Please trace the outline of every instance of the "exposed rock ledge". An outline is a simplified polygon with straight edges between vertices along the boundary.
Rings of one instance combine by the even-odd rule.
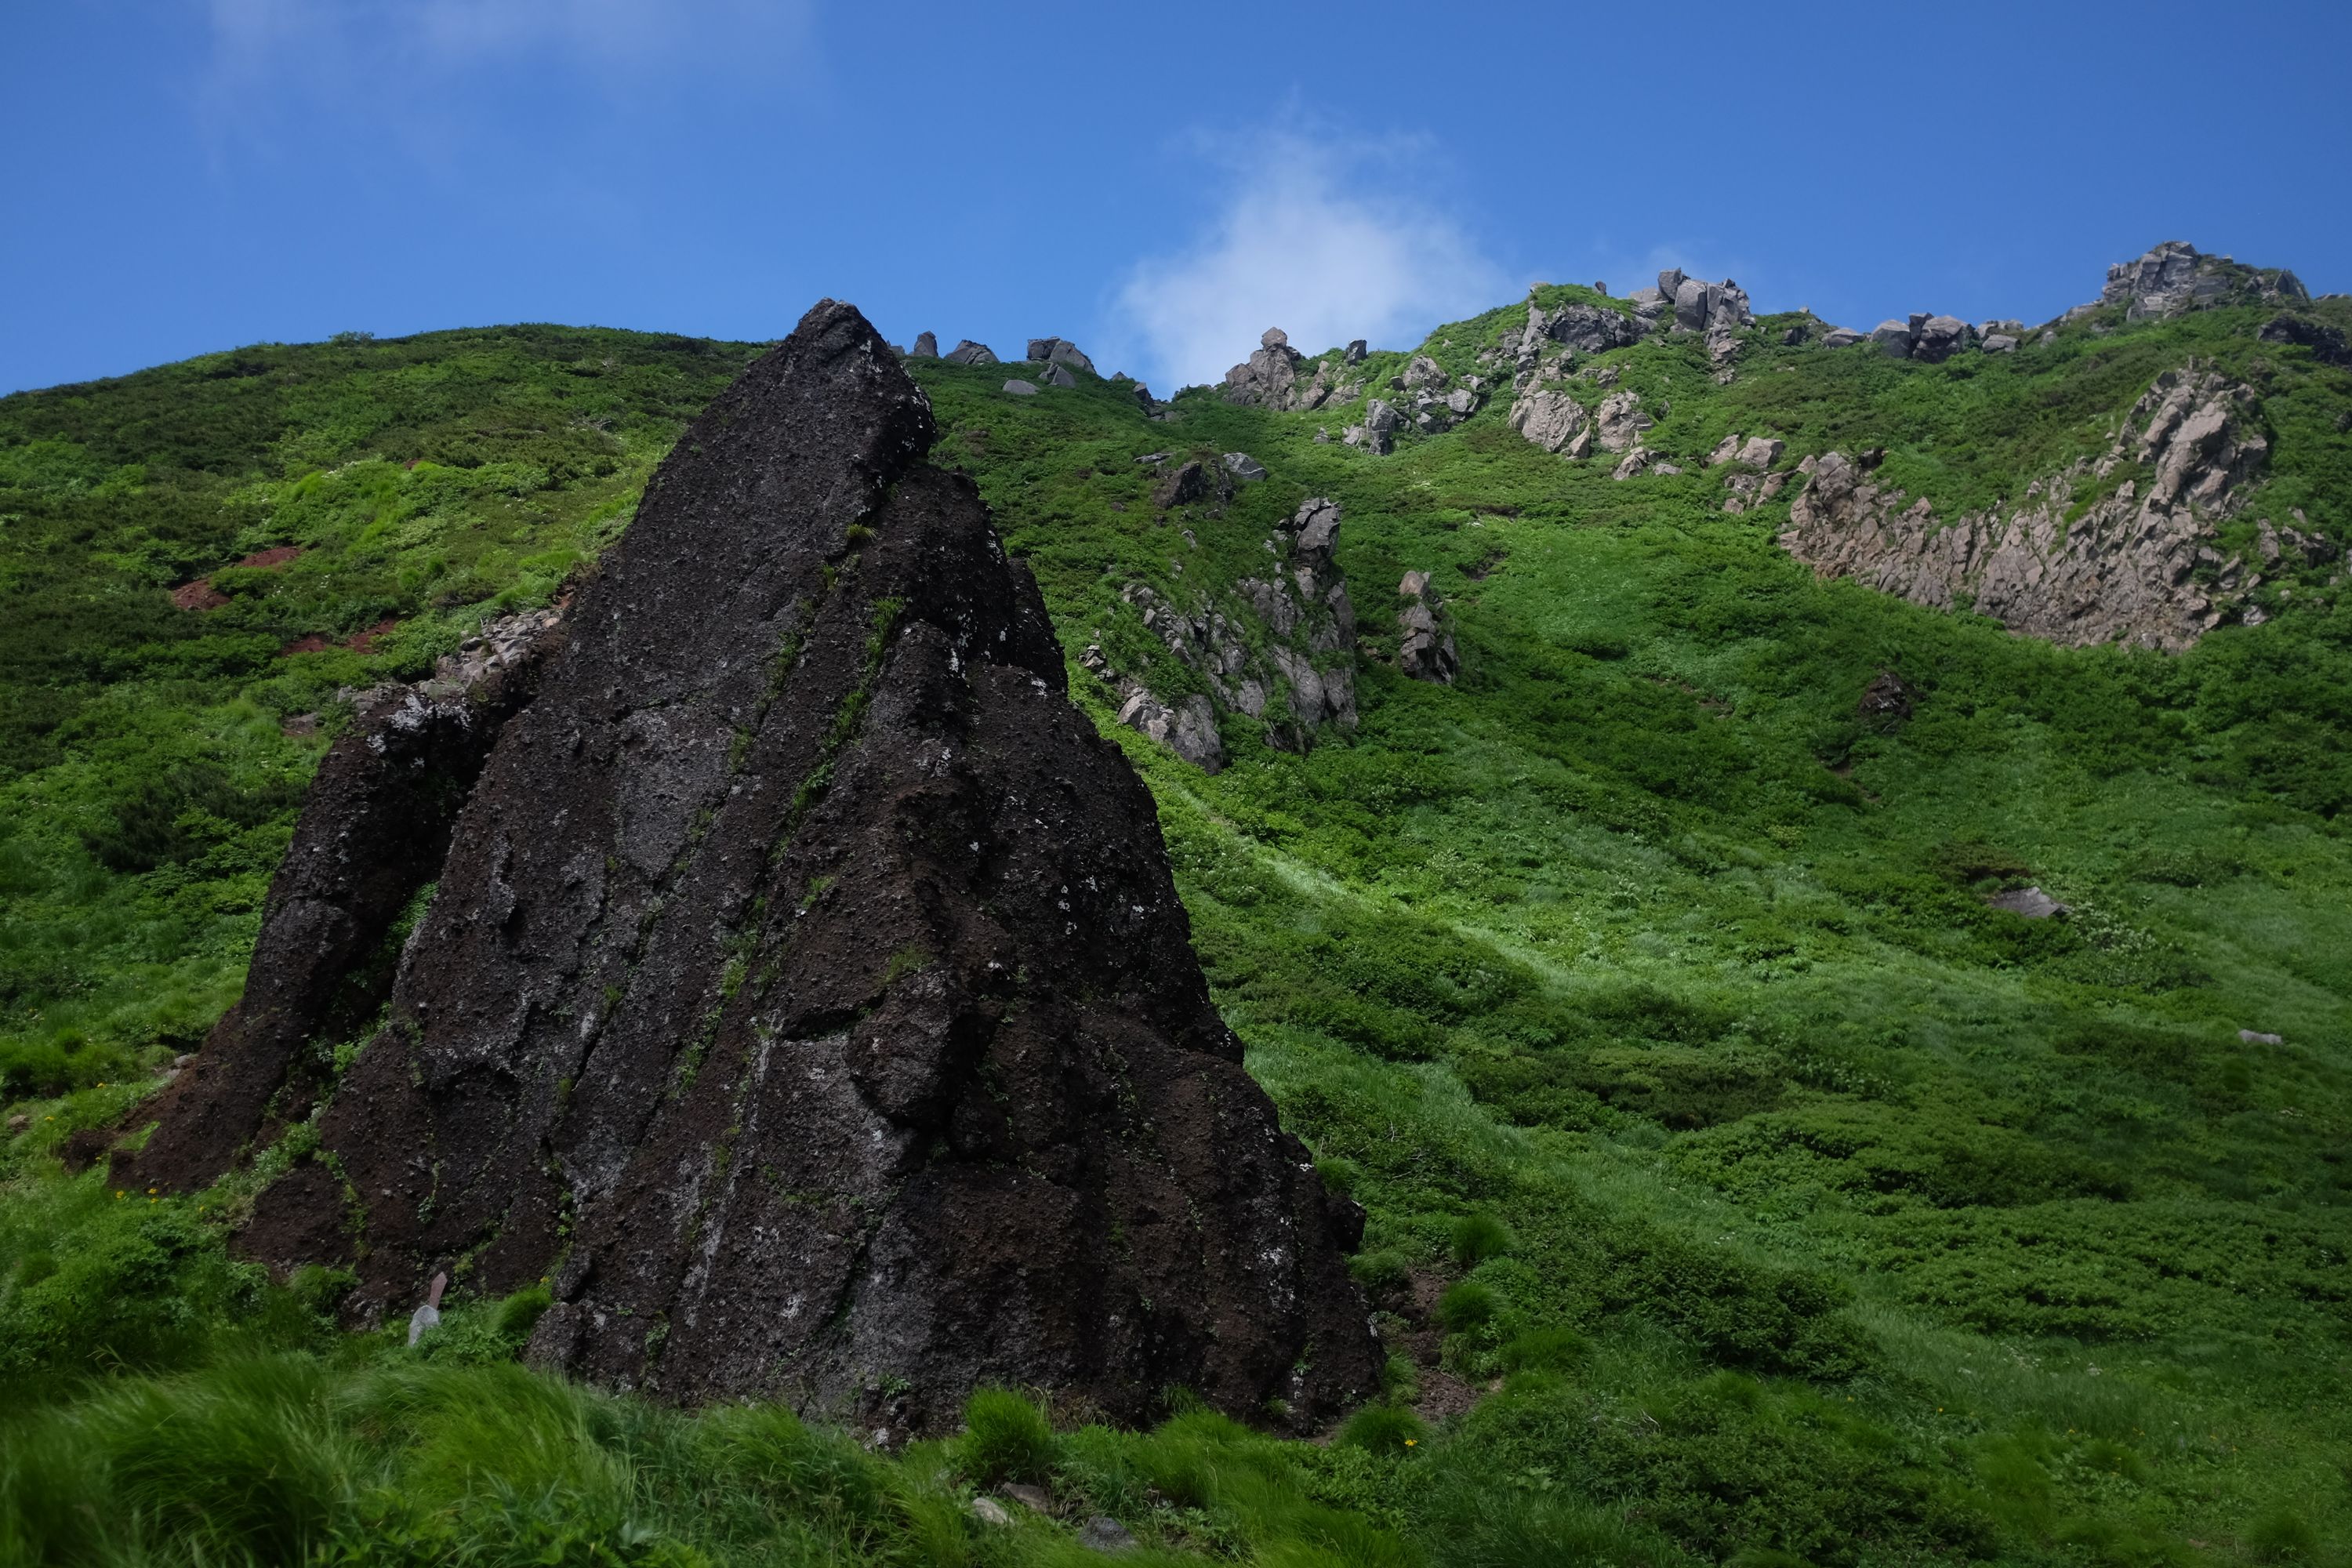
[[[2235,558],[2225,561],[2209,546],[2214,523],[2239,510],[2268,453],[2254,426],[2252,390],[2193,365],[2164,374],[2139,401],[2106,456],[2031,484],[2021,503],[2007,513],[1969,514],[1939,526],[1928,503],[1875,480],[1866,467],[1833,450],[1800,465],[1810,479],[1794,503],[1782,545],[1822,576],[1846,576],[1924,605],[1946,609],[1963,600],[2015,631],[2073,646],[2118,641],[2170,650],[2181,649],[2237,612],[2243,590],[2252,584]],[[2069,520],[2076,491],[2111,479],[2127,464],[2140,470]]]
[[[1114,669],[1098,647],[1087,648],[1079,662],[1121,692],[1119,719],[1211,773],[1224,766],[1225,755],[1216,721],[1221,713],[1237,712],[1265,721],[1270,745],[1304,752],[1320,729],[1353,730],[1357,722],[1354,652],[1356,620],[1346,583],[1332,556],[1341,516],[1339,502],[1319,497],[1307,499],[1265,542],[1276,568],[1265,576],[1242,577],[1220,594],[1204,593],[1189,605],[1180,605],[1147,584],[1131,584],[1121,594],[1179,662],[1205,680],[1212,693],[1164,699],[1135,678]]]

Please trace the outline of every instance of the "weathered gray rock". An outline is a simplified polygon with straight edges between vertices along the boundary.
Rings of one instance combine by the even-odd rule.
[[[1080,1544],[1089,1550],[1108,1554],[1114,1554],[1135,1550],[1139,1544],[1135,1536],[1116,1521],[1105,1516],[1097,1516],[1088,1520],[1077,1533]]]
[[[1249,455],[1242,452],[1227,452],[1223,455],[1222,461],[1225,470],[1243,482],[1253,482],[1264,479],[1267,472],[1264,466]]]
[[[1507,417],[1511,426],[1530,442],[1547,450],[1580,458],[1590,452],[1592,443],[1591,421],[1583,406],[1563,390],[1535,389],[1522,395],[1514,404]]]
[[[999,363],[996,356],[985,345],[968,340],[963,340],[944,357],[947,362],[961,365],[981,365]]]
[[[1941,363],[1966,346],[1969,337],[1969,328],[1958,319],[1948,315],[1935,315],[1921,322],[1912,343],[1910,357],[1916,361],[1931,363]]]
[[[1450,686],[1459,678],[1459,661],[1455,644],[1426,571],[1409,572],[1399,584],[1399,595],[1406,601],[1397,616],[1401,637],[1398,668],[1409,679]]]
[[[1425,354],[1416,353],[1409,361],[1400,378],[1407,390],[1425,388],[1441,389],[1450,384],[1451,375],[1434,359]]]
[[[922,358],[937,358],[939,353],[937,338],[934,332],[926,331],[917,334],[910,357]]]
[[[2285,1044],[2280,1034],[2243,1029],[2240,1029],[2239,1037],[2242,1043],[2277,1046]]]
[[[1663,269],[1656,275],[1656,288],[1663,300],[1670,306],[1675,302],[1684,283],[1689,280],[1687,275],[1678,268]]]
[[[1841,327],[1831,327],[1822,333],[1821,340],[1822,346],[1830,348],[1842,348],[1851,346],[1864,341],[1864,334],[1851,329]]]
[[[1622,454],[1633,447],[1643,434],[1654,426],[1656,420],[1642,408],[1638,395],[1629,389],[1613,393],[1594,410],[1593,418],[1598,444],[1605,450]]]
[[[1626,298],[1633,309],[1636,318],[1645,325],[1653,324],[1672,309],[1672,298],[1657,288],[1644,288],[1636,290]]]
[[[1908,359],[1912,352],[1913,329],[1906,321],[1890,319],[1880,322],[1869,334],[1870,341],[1891,357]]]
[[[1832,451],[1800,465],[1810,479],[1793,505],[1782,544],[1823,576],[1844,576],[1930,606],[1949,607],[1961,598],[2016,631],[2072,646],[2116,641],[2168,650],[2183,649],[2244,605],[2239,568],[2209,549],[2216,523],[2239,512],[2268,455],[2253,413],[2253,392],[2194,366],[2161,375],[2138,403],[2105,458],[2032,481],[2020,502],[2004,513],[1969,514],[1940,525],[1928,504],[1878,483],[1863,466]],[[2147,485],[2131,479],[2071,517],[2075,489],[2108,477],[2127,461],[2148,471]]]
[[[1010,395],[1025,397],[1037,395],[1041,389],[1034,384],[1024,379],[1013,378],[1004,381],[1002,390]]]
[[[1244,363],[1229,368],[1224,378],[1223,395],[1230,403],[1281,410],[1292,406],[1303,356],[1288,347],[1286,334],[1277,328],[1269,328],[1262,336],[1260,347]]]
[[[1981,345],[1984,353],[2006,353],[2014,352],[2020,342],[2017,337],[2003,332],[1994,332],[1984,337]]]
[[[1118,714],[1118,721],[1162,744],[1187,762],[1212,774],[1221,771],[1227,760],[1209,699],[1198,694],[1184,696],[1171,709],[1146,689],[1139,688],[1129,695]]]
[[[1620,311],[1607,307],[1571,302],[1548,313],[1530,306],[1530,327],[1538,335],[1580,353],[1597,353],[1639,342],[1643,335],[1643,324]]]
[[[1785,449],[1785,444],[1778,438],[1759,436],[1743,438],[1738,433],[1725,437],[1707,459],[1711,467],[1736,464],[1758,471],[1770,468],[1778,463]]]
[[[2070,907],[2053,899],[2036,886],[2022,889],[2005,890],[1988,896],[1985,901],[1990,907],[2032,920],[2047,919],[2064,915],[2070,912]]]
[[[2248,268],[2230,258],[2201,254],[2185,242],[2164,241],[2134,261],[2111,266],[2098,304],[2126,304],[2127,320],[2170,317],[2193,310],[2234,303],[2298,304],[2309,301],[2308,292],[2291,270]]]
[[[1347,426],[1343,433],[1343,439],[1348,445],[1360,447],[1377,454],[1386,454],[1392,449],[1394,434],[1402,422],[1401,413],[1385,400],[1375,398],[1369,401],[1364,421],[1361,425]]]
[[[1350,341],[1343,353],[1343,363],[1349,365],[1360,364],[1367,358],[1368,353],[1367,340],[1359,339]]]

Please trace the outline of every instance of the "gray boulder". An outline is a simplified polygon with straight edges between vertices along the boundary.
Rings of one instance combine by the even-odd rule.
[[[1222,459],[1224,468],[1236,479],[1244,482],[1253,482],[1265,479],[1267,470],[1249,454],[1235,451],[1223,454]]]
[[[2036,886],[1998,892],[1988,897],[1986,902],[1990,907],[2031,920],[2046,919],[2068,914],[2071,908],[2052,898]]]
[[[1606,307],[1570,303],[1543,316],[1542,335],[1580,353],[1596,353],[1638,342],[1643,334],[1640,324],[1622,312]]]
[[[1594,412],[1597,439],[1601,447],[1611,452],[1622,453],[1634,447],[1642,434],[1654,426],[1656,419],[1642,409],[1637,394],[1627,390],[1614,393],[1601,403]]]
[[[1633,308],[1635,316],[1645,324],[1654,323],[1672,307],[1672,298],[1657,288],[1646,287],[1635,291],[1627,297],[1628,301]]]
[[[1353,365],[1362,363],[1368,355],[1368,340],[1358,339],[1349,341],[1342,355],[1343,364]]]
[[[1234,365],[1225,374],[1223,395],[1229,403],[1283,410],[1294,406],[1303,356],[1287,346],[1286,334],[1277,328],[1269,328],[1262,336],[1261,346],[1243,363]]]
[[[1823,346],[1831,348],[1847,347],[1864,341],[1864,334],[1851,329],[1841,327],[1832,327],[1823,332],[1821,341]]]
[[[1906,359],[1911,355],[1913,340],[1912,328],[1906,321],[1890,319],[1883,321],[1869,333],[1870,341],[1891,357]]]
[[[1451,376],[1439,363],[1428,355],[1416,353],[1409,361],[1401,379],[1407,389],[1442,389],[1450,383]]]
[[[1563,390],[1535,389],[1522,395],[1512,405],[1507,422],[1528,440],[1545,450],[1580,458],[1589,454],[1592,444],[1591,424],[1582,405]]]
[[[1046,385],[1064,388],[1070,388],[1078,385],[1077,380],[1066,365],[1059,363],[1048,363],[1039,378]]]
[[[1969,339],[1969,327],[1958,319],[1948,315],[1934,315],[1921,323],[1912,344],[1910,358],[1930,363],[1941,363],[1966,346]]]
[[[910,357],[937,358],[939,353],[936,334],[929,330],[917,334]]]
[[[1981,346],[1986,353],[2005,353],[2013,352],[2018,347],[2019,338],[2006,333],[1996,332],[1988,335],[1983,339]]]
[[[1166,746],[1185,761],[1212,774],[1221,771],[1226,760],[1213,706],[1208,697],[1195,693],[1181,699],[1171,708],[1148,690],[1139,688],[1129,694],[1118,712],[1118,721]]]
[[[1003,383],[1003,389],[1005,393],[1018,396],[1034,396],[1038,395],[1041,389],[1035,384],[1026,380],[1014,378]]]
[[[1441,613],[1441,606],[1425,571],[1409,572],[1399,584],[1399,595],[1406,600],[1397,617],[1401,634],[1398,669],[1411,679],[1452,686],[1459,676],[1459,659],[1454,640]]]
[[[1675,300],[1683,284],[1687,280],[1687,275],[1678,268],[1668,268],[1657,273],[1656,288],[1662,298],[1670,304]]]
[[[949,363],[966,366],[990,364],[999,363],[992,352],[985,345],[968,340],[963,340],[943,358]]]

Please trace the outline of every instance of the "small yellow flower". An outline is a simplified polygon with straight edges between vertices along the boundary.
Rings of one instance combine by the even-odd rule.
[[[155,1186],[152,1186],[146,1189],[147,1193],[152,1195],[156,1194],[158,1190]]]
[[[1409,1438],[1404,1440],[1404,1446],[1410,1447],[1417,1445],[1417,1440]]]
[[[126,1195],[124,1191],[118,1189],[115,1194],[116,1198],[119,1200],[122,1198]]]

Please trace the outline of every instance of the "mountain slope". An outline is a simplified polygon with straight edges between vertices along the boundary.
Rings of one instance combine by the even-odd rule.
[[[2258,489],[2213,530],[2217,555],[2262,559],[2261,523],[2339,547],[2352,525],[2352,380],[2309,343],[2265,342],[2271,301],[2149,315],[2121,297],[2003,353],[1900,359],[1785,315],[1743,326],[1580,347],[1547,336],[1522,386],[1526,304],[1441,329],[1415,353],[1367,355],[1352,402],[1285,410],[1196,389],[1150,411],[1113,381],[1008,394],[1022,367],[909,361],[943,430],[935,460],[968,470],[1046,595],[1078,698],[1151,784],[1215,997],[1291,1127],[1372,1215],[1359,1273],[1377,1293],[1400,1395],[1454,1423],[1353,1481],[1303,1456],[1308,1487],[1445,1563],[1515,1559],[1540,1543],[1649,1562],[1783,1551],[1809,1560],[2252,1560],[2342,1549],[2347,1316],[2352,871],[2341,825],[2352,787],[2352,634],[2325,550],[2288,552],[2183,651],[2061,646],[1814,574],[1780,543],[1825,453],[1841,452],[1941,520],[2000,512],[2034,479],[2100,461],[2158,377],[2195,363],[2242,387],[2267,452]],[[41,641],[12,648],[5,1063],[24,1113],[8,1205],[28,1217],[81,1190],[46,1162],[71,1127],[108,1119],[233,995],[255,905],[339,687],[421,673],[492,608],[546,600],[568,563],[609,536],[674,423],[752,351],[535,330],[265,352],[291,386],[264,411],[188,367],[0,403],[9,579],[55,606]],[[1149,609],[1199,618],[1265,670],[1284,636],[1247,590],[1312,499],[1339,503],[1334,562],[1352,600],[1354,730],[1237,709]],[[57,1368],[131,1338],[38,1292],[27,1217],[9,1232],[19,1366]],[[1119,718],[1136,692],[1210,703],[1226,765],[1210,774]],[[1601,433],[1621,394],[1654,423],[1580,460],[1530,441],[1509,407],[1532,390]],[[501,485],[488,441],[576,440],[567,408],[623,432],[611,472],[547,460]],[[1146,1504],[1121,1517],[1173,1545],[1268,1541],[1235,1514],[1165,1517]],[[1402,672],[1403,615],[1432,605],[1460,659],[1450,686]],[[93,1256],[126,1220],[88,1201],[50,1257]],[[1115,1511],[1127,1497],[1065,1447],[1055,1486]],[[1386,453],[1342,438],[1378,398],[1402,411]],[[1762,470],[1708,463],[1730,435],[1784,443]],[[275,650],[407,616],[367,649]],[[165,593],[208,573],[226,606],[177,612]],[[1633,302],[1549,289],[1533,304],[1627,315]],[[1990,903],[2032,885],[2071,911],[2042,921]],[[142,1289],[202,1306],[194,1262]],[[638,379],[622,398],[578,368],[610,356]],[[1432,390],[1473,395],[1420,428],[1414,401]],[[289,565],[229,563],[294,544]]]

